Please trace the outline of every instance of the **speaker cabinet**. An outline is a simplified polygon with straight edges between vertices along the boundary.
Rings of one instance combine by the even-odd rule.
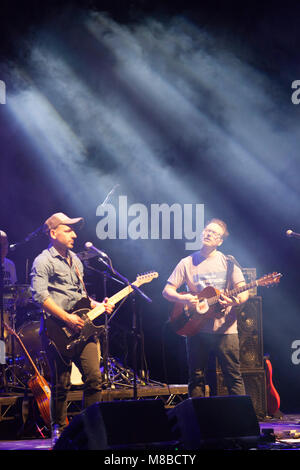
[[[240,346],[240,361],[242,369],[258,369],[264,367],[263,340],[262,321],[262,298],[258,296],[254,296],[249,298],[247,302],[242,307],[238,315],[238,327]]]
[[[242,307],[238,314],[238,326],[240,350],[240,359],[241,369],[247,395],[251,397],[254,407],[258,417],[263,418],[267,415],[266,392],[266,382],[264,364],[262,322],[262,298],[258,296],[251,296],[248,300]],[[228,394],[227,386],[225,386],[223,377],[220,366],[217,359],[212,354],[207,373],[207,382],[210,388],[210,395],[224,396]]]
[[[252,402],[256,413],[259,418],[262,419],[267,415],[266,388],[265,372],[262,368],[258,370],[254,370],[242,371],[242,375],[244,382],[245,386],[246,394],[251,397]],[[223,374],[217,370],[216,381],[216,395],[220,396],[224,396],[228,394],[228,390],[224,383]]]
[[[169,412],[170,421],[183,447],[189,450],[193,449],[212,448],[216,449],[221,448],[246,448],[256,445],[260,436],[260,428],[252,402],[249,396],[231,396],[221,397],[190,398],[181,403]]]
[[[74,417],[55,445],[53,450],[94,450],[117,449],[138,449],[157,448],[161,447],[166,448],[174,446],[175,442],[164,406],[162,400],[121,400],[123,401],[103,402],[97,403],[89,407],[81,413]]]

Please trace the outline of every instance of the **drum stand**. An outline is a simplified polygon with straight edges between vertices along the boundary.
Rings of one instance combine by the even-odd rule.
[[[114,389],[118,387],[132,388],[134,380],[134,372],[130,369],[125,367],[115,359],[109,356],[107,363],[108,370],[109,388]]]

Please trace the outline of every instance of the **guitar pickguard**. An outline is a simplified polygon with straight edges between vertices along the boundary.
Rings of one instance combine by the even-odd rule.
[[[84,325],[80,331],[80,333],[75,336],[74,339],[70,340],[67,346],[66,347],[67,351],[68,351],[73,355],[78,347],[78,346],[83,345],[93,336],[100,333],[99,332],[105,327],[103,325],[99,326],[95,326],[91,320],[85,315],[87,314],[82,315],[82,316],[79,314],[85,321]]]

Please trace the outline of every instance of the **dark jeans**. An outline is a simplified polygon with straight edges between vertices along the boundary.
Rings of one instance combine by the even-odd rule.
[[[205,377],[208,364],[209,358],[212,353],[218,358],[222,372],[224,377],[224,381],[230,395],[245,395],[245,389],[243,380],[240,369],[239,352],[239,341],[238,334],[218,334],[200,333],[192,337],[187,338],[187,352],[189,371],[189,379],[188,388],[190,397],[201,397],[205,396]]]
[[[51,418],[51,427],[53,431],[55,425],[58,425],[60,431],[62,431],[66,425],[67,413],[67,395],[71,387],[71,376],[72,362],[67,358],[62,357],[58,352],[53,344],[49,341],[48,337],[42,334],[41,338],[47,357],[49,365],[51,378],[51,398],[50,402]],[[83,398],[83,407],[86,408],[101,400],[101,395],[102,385],[100,367],[100,346],[92,338],[85,346],[80,355],[77,356],[72,359],[82,374],[82,379],[84,383]]]

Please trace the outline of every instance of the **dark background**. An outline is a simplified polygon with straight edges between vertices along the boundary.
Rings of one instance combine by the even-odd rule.
[[[230,235],[222,247],[224,252],[234,254],[243,267],[256,268],[258,277],[275,270],[284,274],[278,287],[258,290],[263,299],[264,351],[270,354],[274,374],[273,381],[280,395],[284,412],[299,412],[300,377],[298,365],[292,363],[292,342],[300,337],[299,240],[286,238],[285,231],[290,228],[300,233],[299,182],[299,107],[291,102],[292,82],[299,79],[299,2],[198,2],[197,8],[190,2],[123,1],[104,2],[2,2],[0,42],[1,46],[0,79],[6,83],[6,104],[0,105],[1,185],[1,229],[7,232],[11,243],[21,242],[55,212],[65,212],[72,217],[83,216],[86,222],[78,237],[76,250],[80,252],[88,239],[110,256],[116,269],[131,280],[139,273],[154,269],[159,272],[159,278],[142,287],[153,303],[138,299],[136,309],[141,319],[147,364],[151,380],[185,383],[184,343],[164,326],[171,306],[160,296],[166,280],[179,259],[189,254],[185,247],[185,240],[115,239],[99,240],[96,235],[97,216],[96,209],[112,188],[119,185],[108,201],[117,207],[119,195],[126,195],[131,204],[204,204],[205,220],[214,215],[227,221]],[[111,328],[111,354],[132,365],[131,332],[133,306],[128,299],[114,319]],[[8,254],[17,266],[19,283],[28,283],[27,268],[35,257],[48,243],[42,234]],[[101,299],[103,295],[103,278],[101,274],[88,273],[89,289]],[[85,20],[92,12],[106,20],[100,24],[98,40],[85,26]],[[108,296],[120,289],[112,280],[107,286]],[[77,150],[81,158],[73,158]]]

